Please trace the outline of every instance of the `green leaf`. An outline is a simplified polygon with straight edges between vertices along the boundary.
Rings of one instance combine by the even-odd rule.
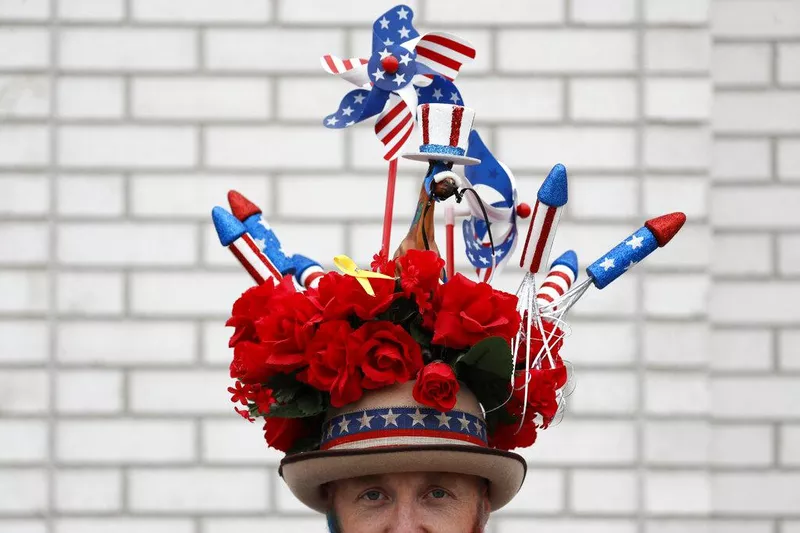
[[[399,297],[386,310],[375,317],[379,320],[383,320],[392,322],[396,324],[400,324],[417,317],[419,314],[419,310],[417,305],[413,300],[403,297]]]
[[[281,404],[291,403],[302,389],[306,385],[296,380],[296,373],[291,374],[278,374],[273,376],[268,380],[267,387],[272,390],[272,394],[276,401]]]
[[[277,403],[272,405],[269,413],[265,416],[269,417],[292,418],[303,418],[317,415],[323,413],[325,409],[325,404],[321,392],[311,388],[306,388],[294,401],[283,404]]]
[[[500,337],[489,337],[476,344],[456,360],[455,368],[459,378],[465,366],[499,378],[509,382],[514,369],[510,347],[507,341]]]
[[[409,333],[414,340],[423,348],[427,348],[430,347],[433,336],[432,332],[425,329],[418,320],[414,320],[410,325],[409,329]]]
[[[324,409],[324,404],[321,392],[315,390],[297,398],[297,406],[308,416],[313,416],[322,413]]]

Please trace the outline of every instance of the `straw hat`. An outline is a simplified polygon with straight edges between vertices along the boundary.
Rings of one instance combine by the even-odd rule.
[[[285,457],[280,466],[280,474],[298,500],[314,510],[325,512],[326,504],[321,488],[325,483],[360,476],[420,471],[443,472],[473,475],[489,481],[489,495],[492,509],[496,510],[507,504],[521,488],[526,472],[526,464],[521,455],[488,447],[486,425],[481,407],[474,395],[463,385],[459,390],[455,407],[445,413],[414,401],[412,393],[414,382],[406,382],[366,394],[358,401],[340,409],[330,409],[324,421],[320,450]]]

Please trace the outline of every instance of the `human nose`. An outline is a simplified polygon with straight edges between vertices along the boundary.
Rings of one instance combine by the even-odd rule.
[[[431,533],[423,525],[421,519],[422,515],[412,502],[407,502],[399,501],[394,507],[394,511],[391,524],[386,533]]]

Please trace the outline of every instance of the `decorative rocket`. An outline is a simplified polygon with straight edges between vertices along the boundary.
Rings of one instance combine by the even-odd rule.
[[[219,238],[222,245],[228,247],[236,258],[259,285],[271,280],[276,281],[281,279],[281,273],[276,267],[259,249],[248,234],[245,226],[235,217],[222,208],[217,206],[212,209],[212,219]]]
[[[228,200],[234,216],[243,224],[255,243],[278,269],[282,275],[292,274],[299,284],[307,288],[316,286],[320,278],[324,275],[324,271],[318,263],[298,253],[288,257],[283,250],[280,242],[272,229],[264,218],[260,208],[234,189],[228,192]]]
[[[543,302],[537,298],[541,317],[549,321],[561,319],[566,313],[585,293],[593,285],[601,290],[621,276],[658,248],[665,246],[678,232],[686,221],[685,213],[676,212],[645,221],[644,225],[631,235],[599,258],[586,269],[588,275],[587,279],[575,285],[560,297],[548,302]]]
[[[578,272],[578,259],[576,254],[573,250],[569,250],[560,256],[551,264],[550,269],[543,283],[536,294],[536,299],[539,306],[545,306],[562,297],[571,287],[577,278]]]
[[[676,212],[648,220],[644,225],[626,239],[598,259],[585,270],[597,288],[602,289],[626,272],[658,248],[666,245],[682,227],[686,220],[685,213]]]
[[[546,267],[563,206],[568,202],[568,185],[566,168],[561,164],[556,164],[552,169],[539,189],[519,266],[532,273],[542,272]]]

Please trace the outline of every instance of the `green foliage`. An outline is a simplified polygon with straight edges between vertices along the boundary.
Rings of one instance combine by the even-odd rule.
[[[509,386],[514,369],[510,347],[505,339],[498,337],[490,337],[478,343],[457,358],[454,367],[458,377],[474,394],[486,411],[486,419],[488,432],[492,434],[498,423],[513,423],[516,419],[502,407],[507,401],[509,397]]]
[[[396,324],[402,325],[408,328],[408,322],[415,318],[419,315],[419,310],[417,305],[412,299],[401,297],[393,301],[387,310],[376,316],[376,319],[381,320],[389,321]]]
[[[510,347],[507,341],[500,337],[490,337],[479,342],[458,358],[455,363],[455,370],[458,376],[468,368],[485,373],[489,376],[498,378],[509,383],[514,369]]]

